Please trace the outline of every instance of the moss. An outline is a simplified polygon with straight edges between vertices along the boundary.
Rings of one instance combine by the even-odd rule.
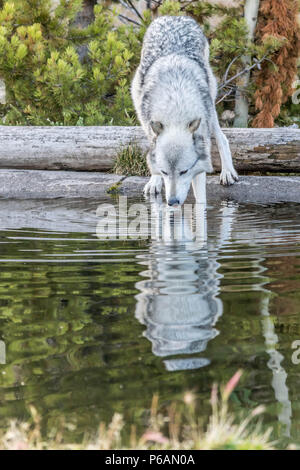
[[[125,148],[121,149],[116,158],[115,163],[113,168],[113,172],[120,175],[129,176],[149,176],[150,174],[146,161],[146,154],[134,143],[132,143]]]
[[[119,193],[120,192],[121,184],[122,186],[122,181],[120,181],[118,182],[110,187],[107,191],[106,190],[107,194],[109,194],[114,195]]]

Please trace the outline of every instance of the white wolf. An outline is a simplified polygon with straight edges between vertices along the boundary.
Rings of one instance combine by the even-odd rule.
[[[220,127],[215,107],[215,101],[217,93],[217,83],[209,64],[209,48],[207,40],[198,24],[192,18],[165,16],[153,21],[145,34],[140,62],[132,83],[132,96],[138,117],[150,142],[150,148],[147,160],[152,176],[145,188],[145,193],[156,194],[161,192],[163,179],[165,184],[166,198],[170,206],[183,204],[186,198],[192,181],[196,201],[202,198],[206,172],[212,172],[210,151],[211,145],[211,135],[215,136],[222,163],[220,182],[226,185],[234,183],[238,176],[233,166],[231,154],[228,142]]]

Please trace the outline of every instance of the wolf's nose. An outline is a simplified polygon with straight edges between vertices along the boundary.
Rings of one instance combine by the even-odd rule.
[[[168,205],[171,206],[179,205],[179,200],[176,198],[170,198],[168,201]]]

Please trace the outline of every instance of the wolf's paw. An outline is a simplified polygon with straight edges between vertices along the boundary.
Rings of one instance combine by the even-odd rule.
[[[144,194],[146,195],[155,196],[161,193],[162,187],[162,177],[158,175],[154,175],[153,177],[152,175],[148,183],[145,185],[144,190]]]
[[[220,184],[225,185],[230,185],[234,184],[235,181],[238,181],[239,178],[237,173],[234,168],[230,169],[222,169],[220,176]]]

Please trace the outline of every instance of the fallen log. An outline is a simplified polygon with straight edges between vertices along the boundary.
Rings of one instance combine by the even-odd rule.
[[[76,224],[76,217],[68,219],[66,212],[72,206],[75,199],[83,199],[93,201],[93,211],[101,201],[114,202],[111,198],[112,190],[117,194],[126,196],[130,198],[141,198],[144,186],[149,178],[136,176],[126,177],[99,172],[56,171],[36,170],[0,169],[0,230],[5,217],[9,218],[9,225],[5,222],[6,226],[12,227],[18,218],[22,227],[39,227],[33,223],[27,210],[32,210],[37,218],[43,223],[59,222],[61,228],[64,224],[71,225]],[[266,203],[291,202],[300,203],[300,176],[241,176],[238,182],[231,186],[221,186],[218,177],[209,175],[207,179],[207,198],[208,202],[227,200],[246,203]],[[60,208],[52,221],[42,209],[39,216],[38,206],[46,204],[41,201],[50,200]],[[194,199],[192,190],[190,190],[187,202],[193,203]],[[40,201],[31,205],[31,209],[28,200]],[[83,209],[87,210],[88,204],[83,202]],[[62,206],[60,198],[65,201]],[[85,232],[84,223],[82,227]],[[82,222],[87,218],[83,217]],[[5,207],[7,207],[5,216]]]
[[[118,152],[130,144],[135,143],[144,153],[148,147],[147,139],[140,127],[53,127],[38,127],[0,126],[0,168],[15,169],[78,170],[87,171],[111,169]],[[300,129],[288,128],[260,129],[238,129],[229,128],[224,130],[229,140],[233,157],[234,163],[238,171],[300,172]],[[212,157],[215,170],[220,170],[220,161],[218,151],[213,140]]]
[[[101,179],[101,173],[41,171],[27,170],[0,170],[0,230],[33,228],[45,231],[94,233],[100,216],[96,209],[103,203],[113,204],[116,208],[119,204],[118,199],[112,199],[107,195],[106,174]],[[300,202],[300,177],[256,176],[242,176],[238,184],[228,187],[220,186],[218,176],[208,176],[207,189],[208,203],[219,207],[220,201],[230,199],[237,202],[246,203],[261,203],[265,204],[283,202]],[[129,177],[122,181],[120,194],[130,197],[140,197],[145,183],[149,179],[140,177]],[[270,224],[264,219],[269,229],[277,231],[281,229],[280,224]],[[191,195],[188,203],[193,203],[195,198]],[[30,186],[29,191],[24,191],[24,185]],[[133,200],[128,201],[128,208]],[[115,180],[119,177],[111,175]],[[248,224],[252,223],[251,217]]]

